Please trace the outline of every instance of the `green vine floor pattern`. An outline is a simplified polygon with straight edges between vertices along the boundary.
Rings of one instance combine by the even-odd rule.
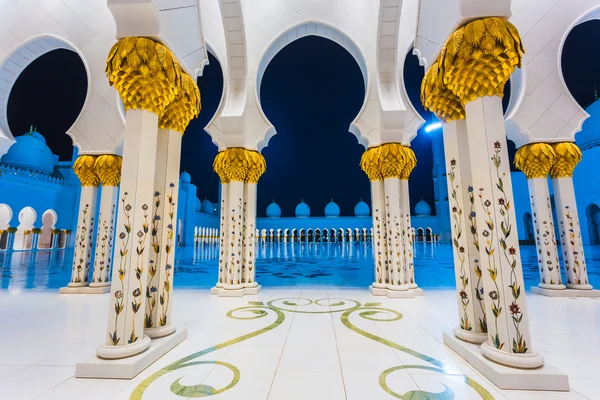
[[[202,384],[187,386],[180,383],[183,375],[175,379],[170,386],[170,392],[183,398],[199,398],[212,396],[226,391],[237,385],[241,378],[240,370],[230,363],[198,359],[217,350],[248,340],[275,329],[285,321],[286,313],[319,314],[341,313],[340,320],[345,327],[362,336],[383,345],[408,354],[426,362],[431,365],[401,365],[387,369],[380,374],[379,381],[381,388],[393,397],[404,400],[455,400],[455,394],[450,388],[444,385],[444,392],[436,393],[418,390],[402,394],[394,392],[388,385],[388,378],[395,372],[401,370],[419,369],[431,371],[446,375],[443,363],[433,358],[359,328],[350,321],[350,316],[356,313],[362,319],[378,322],[394,322],[402,319],[403,315],[398,311],[382,307],[380,303],[368,302],[364,304],[354,300],[325,298],[314,300],[304,298],[296,299],[281,298],[265,302],[249,301],[247,306],[239,307],[227,312],[226,317],[238,320],[253,320],[266,317],[271,313],[276,316],[276,320],[268,326],[189,355],[165,367],[151,375],[136,387],[130,396],[130,400],[141,400],[147,389],[160,377],[177,372],[191,366],[212,364],[222,366],[231,370],[234,376],[227,386],[218,388]],[[493,396],[484,388],[472,379],[463,375],[464,384],[471,388],[484,400],[494,400]],[[327,308],[321,311],[302,309],[312,305]]]

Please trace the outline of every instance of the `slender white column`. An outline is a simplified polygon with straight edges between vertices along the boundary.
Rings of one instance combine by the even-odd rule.
[[[459,325],[454,328],[454,335],[465,341],[480,344],[487,340],[487,328],[481,281],[482,273],[478,260],[479,256],[478,241],[474,216],[473,192],[470,180],[471,176],[468,147],[466,139],[466,127],[464,121],[453,121],[444,125],[443,135],[446,164],[453,248],[455,277],[459,316]]]
[[[418,289],[415,279],[414,272],[414,261],[413,244],[411,220],[411,213],[409,187],[408,181],[413,169],[416,165],[416,157],[412,149],[408,147],[404,147],[406,162],[400,176],[400,186],[402,223],[402,238],[403,260],[404,269],[410,289]]]
[[[150,344],[150,338],[144,335],[145,286],[147,281],[148,258],[151,252],[150,239],[150,225],[151,225],[158,126],[158,115],[148,111],[139,109],[127,111],[124,138],[123,161],[120,191],[120,202],[117,215],[117,240],[112,275],[106,344],[97,349],[97,354],[103,358],[119,358],[128,357],[146,350]]]
[[[98,190],[98,186],[82,186],[81,191],[78,218],[78,222],[76,230],[76,240],[74,252],[71,281],[67,287],[80,287],[88,285],[88,278],[92,255],[92,250],[93,236],[95,224],[95,217],[97,202]]]
[[[388,270],[387,253],[387,241],[384,193],[384,185],[382,180],[371,181],[372,210],[373,228],[373,238],[372,238],[375,262],[375,279],[372,285],[373,288],[384,289],[386,288]]]
[[[229,199],[229,183],[221,183],[220,229],[219,230],[220,251],[219,262],[219,269],[218,280],[215,286],[217,288],[222,288],[227,280],[227,272],[230,248],[227,244],[228,242],[228,231],[230,215],[228,203]]]
[[[256,255],[255,254],[256,210],[257,187],[256,183],[249,182],[244,185],[245,214],[244,217],[245,230],[243,276],[242,280],[244,287],[257,287],[258,285],[255,278],[256,273],[255,266]]]
[[[57,249],[58,247],[60,235],[60,233],[55,233],[55,231],[61,232],[60,231],[53,229],[52,239],[51,244],[51,249]]]
[[[243,219],[244,183],[239,181],[233,181],[229,183],[228,204],[229,217],[227,222],[228,228],[228,237],[227,241],[229,244],[227,271],[227,279],[223,288],[227,290],[235,290],[243,288],[242,281],[242,268],[243,250],[242,241]]]
[[[164,337],[174,332],[176,327],[171,320],[171,313],[173,289],[173,272],[176,248],[175,241],[175,227],[177,223],[177,211],[181,146],[182,134],[173,130],[165,129],[160,129],[158,133],[154,181],[154,197],[151,227],[151,254],[148,261],[148,277],[145,290],[146,304],[144,322],[144,333],[151,338]]]
[[[559,227],[561,245],[563,254],[563,259],[567,282],[566,286],[571,289],[590,290],[594,288],[589,284],[586,264],[581,236],[581,230],[578,215],[572,178],[571,176],[552,178],[556,209]]]
[[[401,212],[401,198],[400,179],[394,177],[384,179],[385,203],[387,234],[387,243],[389,274],[389,279],[387,288],[391,290],[409,290],[408,280],[404,272],[402,246],[402,225],[404,218]]]
[[[92,280],[89,287],[95,287],[110,286],[109,274],[113,256],[114,227],[117,210],[117,205],[118,187],[103,184],[101,194],[99,215],[98,216],[98,227],[94,259],[94,270]]]
[[[502,108],[502,99],[496,95],[492,97],[480,97],[465,106],[470,165],[476,166],[472,171],[473,186],[477,188],[476,209],[476,222],[481,232],[480,257],[484,284],[488,334],[488,341],[481,345],[482,353],[493,361],[510,366],[525,368],[534,368],[543,364],[543,356],[532,351],[528,317],[516,226],[516,220]]]
[[[542,288],[559,290],[567,288],[562,283],[554,225],[547,178],[533,178],[528,180],[528,187],[535,231],[535,235],[539,270],[541,282],[537,285]]]

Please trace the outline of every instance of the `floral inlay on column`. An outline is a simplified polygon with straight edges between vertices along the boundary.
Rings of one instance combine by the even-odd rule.
[[[175,219],[175,210],[176,204],[174,200],[174,191],[175,185],[172,181],[169,185],[169,193],[167,196],[167,204],[169,205],[168,216],[169,219],[166,228],[167,229],[166,240],[164,247],[166,255],[165,274],[163,281],[163,285],[159,300],[161,307],[161,315],[159,319],[159,325],[164,326],[168,323],[168,311],[170,299],[170,295],[172,284],[172,272],[174,261],[172,254],[174,247],[175,231],[174,233]]]
[[[118,322],[120,315],[124,309],[124,297],[123,297],[125,289],[124,285],[124,281],[128,267],[129,258],[127,257],[131,231],[131,206],[127,201],[128,193],[124,191],[121,201],[121,205],[125,219],[125,224],[123,225],[123,229],[119,234],[120,243],[119,254],[119,265],[117,270],[121,288],[114,293],[115,301],[114,310],[115,308],[115,329],[113,333],[109,334],[112,345],[117,345],[120,341],[121,338],[117,335]]]

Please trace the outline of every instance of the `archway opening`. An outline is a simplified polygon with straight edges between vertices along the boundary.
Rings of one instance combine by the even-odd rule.
[[[39,236],[38,249],[48,249],[52,247],[54,232],[55,226],[57,222],[57,216],[55,210],[46,210],[42,216],[42,225],[41,232]]]
[[[18,218],[19,224],[17,228],[17,232],[15,234],[13,250],[30,250],[32,246],[33,237],[32,232],[33,227],[34,229],[34,224],[37,219],[37,215],[34,209],[30,207],[24,207],[19,213]]]
[[[58,156],[60,161],[72,161],[73,149],[73,141],[66,133],[79,117],[85,102],[88,85],[87,72],[81,57],[76,52],[65,49],[58,49],[49,52],[32,61],[21,73],[16,80],[9,94],[6,112],[9,128],[14,137],[30,132],[30,126],[34,126],[45,137],[48,147]]]
[[[586,212],[587,221],[589,237],[589,244],[594,245],[600,245],[600,208],[597,204],[593,203],[588,206]]]
[[[258,186],[258,203],[259,217],[262,217],[271,199],[277,197],[284,215],[295,209],[295,199],[301,198],[314,209],[323,209],[331,197],[342,199],[338,203],[342,215],[352,215],[354,207],[360,198],[370,199],[369,180],[360,169],[359,162],[364,149],[348,129],[363,105],[365,94],[365,84],[361,69],[354,57],[343,47],[330,39],[314,36],[307,36],[292,42],[278,52],[266,67],[260,88],[260,101],[265,114],[275,127],[277,133],[262,152],[266,159],[268,167]]]

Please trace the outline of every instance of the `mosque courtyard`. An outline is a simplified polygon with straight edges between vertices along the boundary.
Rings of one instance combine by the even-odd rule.
[[[531,324],[532,345],[553,365],[569,375],[570,392],[539,392],[498,389],[442,343],[442,333],[455,327],[456,302],[450,244],[416,243],[416,280],[426,293],[413,299],[391,299],[371,296],[366,288],[372,278],[371,246],[365,243],[276,244],[258,246],[259,274],[263,289],[258,295],[223,299],[207,294],[216,277],[217,245],[179,247],[176,274],[173,319],[179,327],[188,328],[188,338],[132,380],[92,379],[74,378],[76,363],[93,355],[103,338],[107,315],[107,295],[58,295],[56,290],[70,275],[68,250],[1,253],[0,321],[13,321],[0,332],[0,386],[3,399],[182,399],[213,395],[215,399],[273,400],[318,399],[499,399],[598,399],[600,375],[596,360],[600,357],[600,336],[592,333],[600,331],[600,300],[592,298],[550,298],[529,293],[528,306],[532,313]],[[534,246],[522,246],[525,284],[537,284],[538,276]],[[600,285],[600,248],[586,246],[591,284]],[[172,367],[184,358],[188,366]]]

